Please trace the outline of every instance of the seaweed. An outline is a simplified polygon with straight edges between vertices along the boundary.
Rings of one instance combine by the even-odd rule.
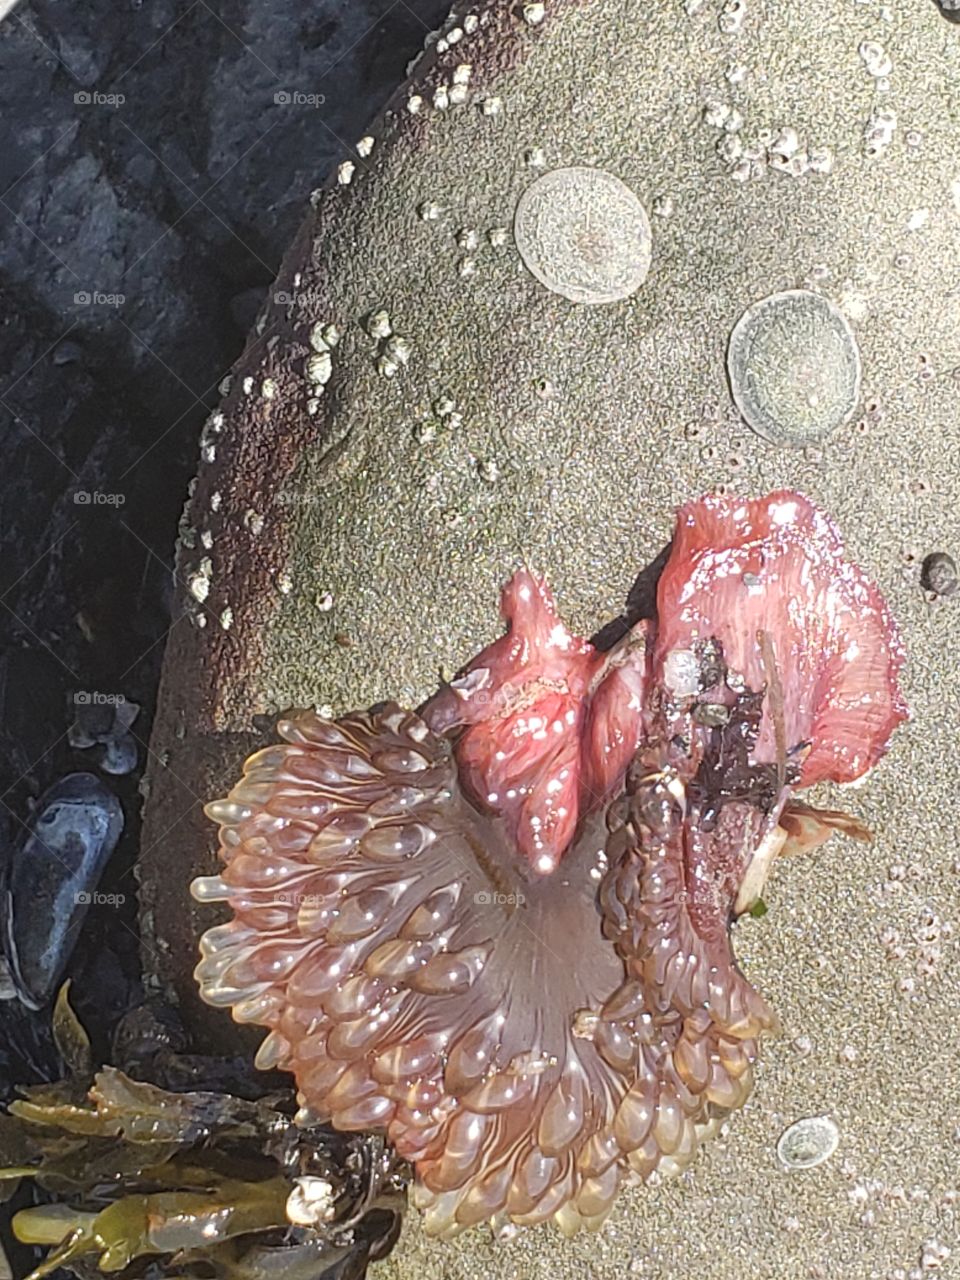
[[[154,1260],[153,1274],[263,1280],[277,1273],[306,1280],[355,1252],[360,1275],[371,1252],[393,1243],[404,1184],[403,1170],[378,1138],[339,1135],[321,1126],[298,1127],[293,1093],[285,1092],[253,1102],[215,1091],[174,1093],[107,1066],[94,1072],[89,1038],[70,1007],[67,984],[59,994],[53,1016],[53,1035],[67,1070],[64,1080],[22,1088],[0,1120],[0,1193],[7,1198],[25,1177],[54,1200],[17,1211],[12,1220],[14,1235],[23,1243],[48,1247],[48,1253],[26,1280],[39,1280],[64,1265],[83,1277],[92,1272],[140,1274],[144,1259]]]

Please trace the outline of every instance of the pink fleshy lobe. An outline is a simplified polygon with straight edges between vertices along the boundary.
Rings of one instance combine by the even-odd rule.
[[[810,500],[795,492],[779,491],[757,500],[707,496],[679,509],[671,554],[658,585],[658,628],[654,667],[660,673],[670,666],[671,656],[713,639],[720,643],[727,668],[742,677],[748,689],[762,690],[771,684],[770,654],[781,684],[785,745],[802,763],[798,785],[807,786],[825,779],[847,783],[864,775],[884,752],[894,729],[908,714],[897,680],[904,656],[897,628],[877,587],[844,554],[841,538],[833,522]],[[754,755],[759,763],[777,759],[774,716],[764,713]]]
[[[645,620],[636,624],[623,640],[606,656],[601,678],[596,682],[587,712],[582,741],[582,804],[585,809],[592,809],[608,797],[625,773],[642,736],[642,719],[651,679],[651,651],[652,625]]]
[[[573,635],[558,618],[553,597],[545,583],[526,570],[517,571],[502,592],[501,609],[508,632],[483,650],[460,676],[428,702],[423,717],[434,731],[448,733],[463,726],[456,748],[460,777],[470,797],[484,810],[502,815],[513,832],[519,851],[538,875],[553,872],[574,837],[580,816],[600,803],[621,778],[637,746],[648,665],[642,628],[610,655],[600,653],[587,640]]]

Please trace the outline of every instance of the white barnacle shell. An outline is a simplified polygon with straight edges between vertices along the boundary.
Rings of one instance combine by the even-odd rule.
[[[314,1176],[303,1176],[295,1179],[295,1185],[286,1202],[286,1212],[289,1222],[295,1226],[315,1228],[331,1220],[335,1213],[335,1193],[332,1184],[325,1179]]]
[[[188,587],[192,596],[200,603],[204,602],[209,594],[210,582],[212,575],[212,564],[209,557],[204,557],[201,562],[199,568],[188,577]]]
[[[325,335],[325,325],[321,322],[317,322],[311,327],[308,338],[309,344],[314,352],[323,353],[329,349],[329,344]]]
[[[371,314],[367,321],[367,331],[370,336],[376,339],[383,339],[389,337],[393,331],[389,316],[386,310],[380,309]]]
[[[402,365],[406,365],[409,361],[411,354],[411,346],[408,340],[400,336],[395,335],[388,339],[384,348],[384,355]]]
[[[332,372],[332,359],[329,351],[317,351],[308,357],[306,363],[306,375],[308,381],[316,386],[322,386],[329,382]]]

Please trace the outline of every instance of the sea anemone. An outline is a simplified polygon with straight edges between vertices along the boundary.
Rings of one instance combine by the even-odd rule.
[[[565,629],[546,585],[524,569],[504,589],[505,631],[417,713],[390,703],[329,722],[310,710],[278,725],[283,742],[253,755],[229,796],[207,807],[221,829],[222,874],[195,882],[199,900],[229,902],[235,918],[206,932],[196,978],[208,1003],[232,1007],[235,1020],[270,1027],[257,1063],[295,1073],[305,1120],[329,1119],[338,1129],[381,1129],[416,1169],[414,1196],[430,1233],[447,1237],[488,1218],[529,1225],[553,1218],[565,1233],[601,1225],[622,1184],[675,1173],[690,1162],[701,1140],[748,1097],[759,1034],[776,1024],[774,1015],[736,966],[728,934],[732,918],[756,900],[773,857],[785,844],[810,848],[838,828],[858,837],[868,833],[854,818],[797,804],[792,791],[819,780],[852,781],[870,769],[905,712],[896,683],[901,654],[895,627],[876,589],[847,559],[831,521],[800,495],[784,492],[756,501],[709,497],[680,509],[673,545],[658,585],[656,620],[638,622],[605,652]]]

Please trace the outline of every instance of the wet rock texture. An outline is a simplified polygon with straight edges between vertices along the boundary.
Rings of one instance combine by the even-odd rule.
[[[286,706],[328,704],[337,713],[392,695],[413,706],[492,636],[487,600],[523,559],[549,575],[578,629],[621,613],[634,575],[664,545],[674,506],[713,485],[756,493],[789,484],[814,496],[842,526],[851,556],[869,571],[904,624],[913,721],[859,798],[880,839],[865,859],[840,845],[781,868],[765,920],[739,926],[738,958],[784,1019],[785,1037],[766,1054],[762,1088],[727,1141],[717,1142],[677,1184],[622,1198],[598,1242],[567,1244],[533,1229],[497,1248],[477,1233],[446,1247],[423,1243],[415,1220],[387,1268],[396,1276],[524,1274],[531,1277],[713,1274],[756,1278],[886,1274],[940,1255],[955,1191],[952,1017],[957,998],[955,850],[942,821],[955,802],[958,652],[949,599],[931,603],[918,586],[926,553],[959,543],[960,301],[951,272],[960,240],[960,149],[953,124],[960,43],[934,5],[682,4],[556,3],[538,21],[503,3],[462,8],[359,152],[344,149],[330,187],[296,238],[204,442],[204,458],[182,531],[179,573],[192,622],[175,631],[168,650],[148,817],[147,912],[163,953],[158,973],[196,1011],[189,972],[208,910],[187,906],[190,876],[214,870],[214,837],[193,798],[223,794],[240,761]],[[861,409],[813,449],[786,451],[758,438],[741,423],[726,385],[725,356],[732,325],[759,298],[798,287],[817,290],[841,308],[862,354]],[[537,283],[511,244],[519,196],[546,168],[604,167],[632,188],[650,215],[653,257],[644,285],[618,303],[579,305]],[[814,1171],[790,1176],[776,1164],[776,1140],[791,1121],[829,1113],[841,1129],[841,1152]],[[219,1026],[208,1011],[193,1014],[208,1037]]]
[[[344,138],[358,137],[445,6],[438,0],[391,6],[387,0],[318,0],[306,15],[299,4],[235,5],[221,15],[208,5],[97,1],[80,9],[41,2],[0,5],[0,437],[5,461],[0,497],[0,836],[12,862],[38,796],[67,772],[106,766],[126,814],[126,830],[101,887],[123,905],[93,903],[71,964],[79,1010],[94,1032],[104,1035],[130,1002],[137,978],[136,904],[131,869],[139,843],[139,773],[129,773],[134,753],[145,762],[164,637],[173,623],[171,553],[187,483],[196,465],[196,436],[309,201]],[[0,1004],[0,1092],[57,1070],[44,1013],[26,1023],[22,1009]],[[143,709],[130,734],[116,740],[108,763],[102,743],[92,749],[79,713],[111,705],[118,695]],[[28,893],[18,907],[32,924],[37,902]]]

